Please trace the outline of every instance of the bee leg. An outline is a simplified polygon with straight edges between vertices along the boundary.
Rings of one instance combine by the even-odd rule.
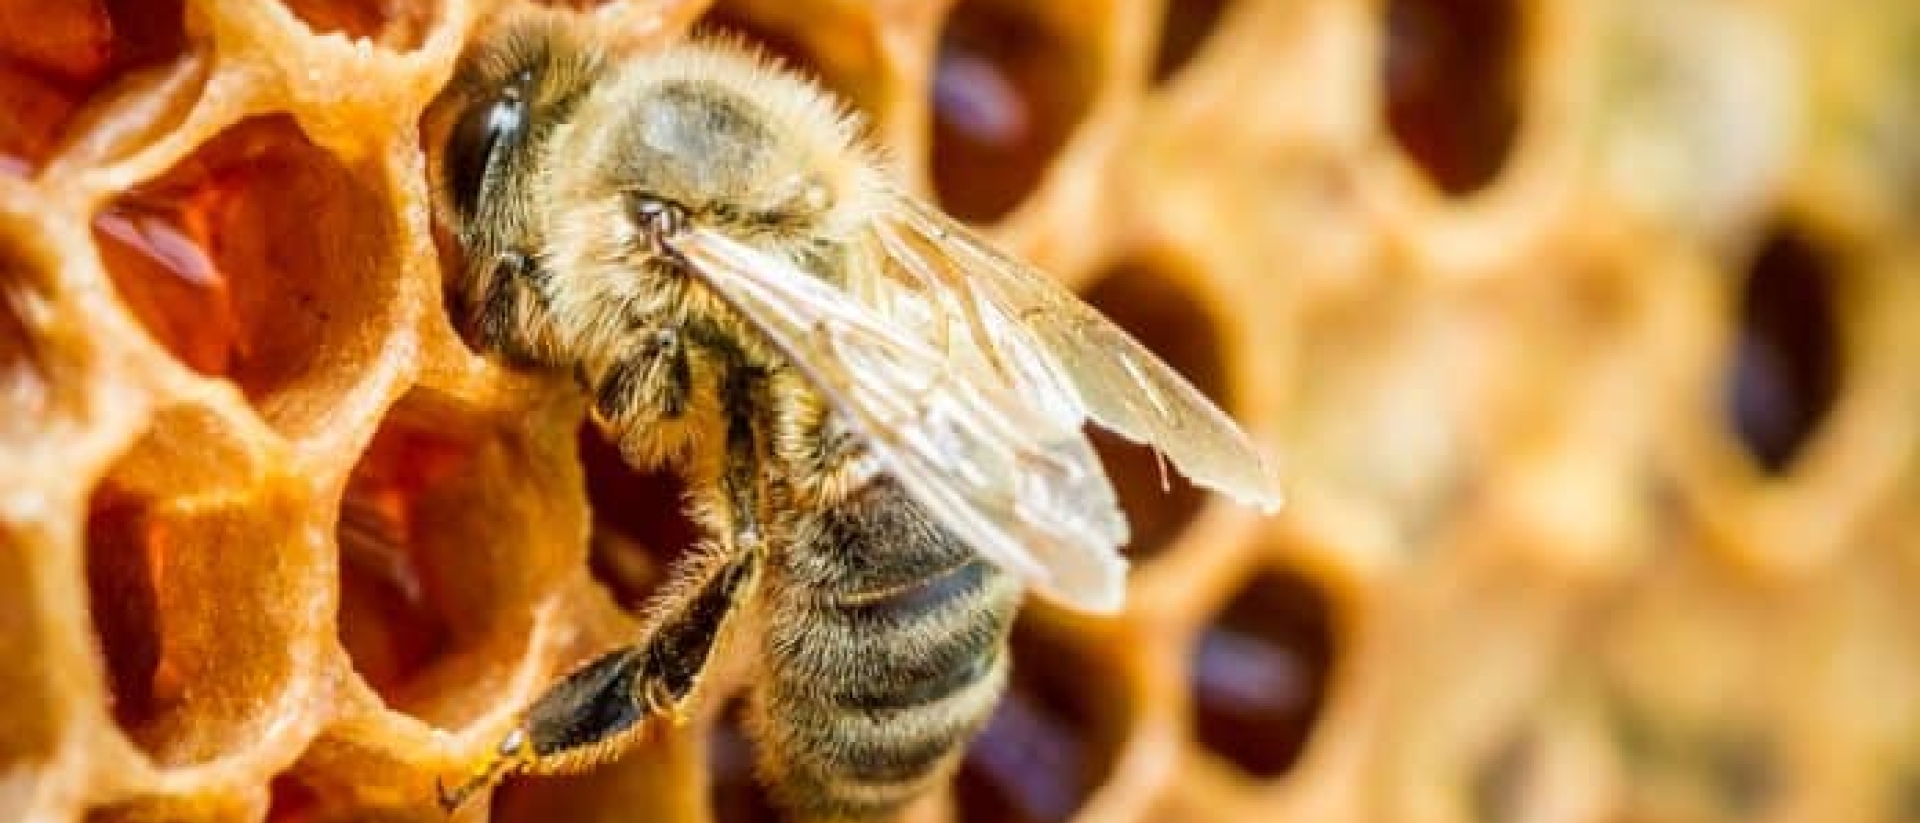
[[[764,461],[762,451],[763,440],[756,426],[757,409],[762,406],[761,385],[746,369],[730,369],[721,393],[726,417],[726,463],[721,471],[720,484],[732,515],[733,539],[741,546],[756,547],[760,544]]]
[[[648,412],[662,419],[677,419],[686,413],[692,390],[692,366],[687,349],[677,331],[669,327],[642,331],[627,355],[615,361],[603,371],[589,388],[593,395],[596,415],[620,429],[630,429],[648,422],[634,419],[639,413]]]
[[[660,618],[644,643],[611,651],[579,668],[546,690],[528,709],[519,724],[503,738],[494,755],[459,786],[450,791],[440,786],[440,803],[449,813],[475,792],[513,773],[551,774],[578,771],[617,757],[638,735],[647,717],[665,715],[677,724],[685,720],[691,695],[699,684],[722,634],[751,589],[761,563],[758,549],[700,555],[694,560],[710,567],[702,577],[698,572],[682,576],[660,600],[676,604]]]
[[[474,322],[478,345],[485,350],[498,353],[517,365],[554,365],[544,287],[547,275],[528,255],[518,252],[505,252],[496,260],[494,275],[486,279],[486,285],[474,310]]]

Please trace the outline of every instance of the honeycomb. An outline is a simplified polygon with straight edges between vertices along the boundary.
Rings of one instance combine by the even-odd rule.
[[[855,103],[920,191],[1071,283],[1228,406],[1284,464],[1290,507],[1269,519],[1161,480],[1150,452],[1102,441],[1137,535],[1129,607],[1108,621],[1030,606],[1016,629],[1016,682],[953,783],[907,813],[916,822],[1687,823],[1700,820],[1920,822],[1920,5],[1904,0],[718,0],[619,0],[548,7],[649,50],[703,25],[753,38]],[[633,614],[691,538],[673,477],[632,472],[583,421],[583,401],[559,379],[512,372],[477,357],[450,324],[427,186],[422,117],[467,42],[526,3],[458,0],[0,0],[0,821],[440,821],[432,782],[470,767],[547,681],[590,655],[635,638]],[[579,777],[514,779],[460,812],[461,820],[744,821],[770,819],[724,693],[684,727],[656,729],[622,760]]]

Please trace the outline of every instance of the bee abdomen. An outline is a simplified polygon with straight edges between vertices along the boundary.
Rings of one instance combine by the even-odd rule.
[[[887,818],[943,774],[988,717],[1004,687],[1007,667],[1006,636],[1021,593],[1017,581],[956,544],[940,529],[898,529],[900,517],[925,517],[906,497],[884,493],[867,504],[887,503],[884,515],[858,504],[825,516],[842,521],[821,532],[839,538],[838,544],[798,546],[816,573],[837,564],[857,564],[876,546],[856,544],[910,535],[919,538],[885,548],[899,560],[919,553],[927,563],[917,579],[888,581],[886,588],[861,590],[857,584],[872,584],[872,567],[850,568],[839,579],[855,585],[834,587],[828,574],[802,581],[791,576],[768,592],[775,604],[766,635],[767,679],[754,690],[763,770],[776,799],[801,819],[869,821]],[[870,513],[868,530],[850,522]]]

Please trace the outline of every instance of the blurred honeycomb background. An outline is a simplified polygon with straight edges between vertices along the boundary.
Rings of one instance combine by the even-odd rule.
[[[1893,0],[618,0],[555,7],[648,50],[703,25],[753,37],[856,103],[923,193],[1069,281],[1229,406],[1283,462],[1292,504],[1272,520],[1160,481],[1150,453],[1105,444],[1138,536],[1129,609],[1107,622],[1031,607],[1016,630],[1017,682],[951,788],[912,810],[918,822],[1916,823],[1920,809],[1920,3]],[[0,821],[434,821],[433,778],[462,773],[557,672],[634,634],[631,614],[690,536],[669,477],[632,474],[582,422],[582,402],[559,381],[507,372],[476,357],[449,325],[424,170],[420,120],[466,42],[522,3],[473,0],[0,0]],[[769,819],[727,700],[716,699],[684,730],[660,730],[622,761],[581,778],[512,780],[461,819],[731,823]]]

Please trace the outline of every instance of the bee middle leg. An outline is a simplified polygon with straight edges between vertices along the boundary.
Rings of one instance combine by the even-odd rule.
[[[688,411],[693,387],[692,355],[676,329],[662,327],[635,331],[621,349],[623,354],[609,363],[590,381],[595,413],[619,428],[628,428],[645,423],[644,417],[678,419]]]
[[[680,722],[723,634],[751,590],[760,570],[762,551],[746,547],[729,553],[714,552],[694,558],[691,571],[680,576],[659,599],[676,604],[655,623],[643,644],[617,649],[589,662],[549,688],[528,709],[519,724],[502,740],[493,756],[460,787],[439,792],[442,807],[451,812],[474,792],[509,774],[520,772],[547,774],[573,772],[613,759],[637,738],[645,719],[663,715]]]

